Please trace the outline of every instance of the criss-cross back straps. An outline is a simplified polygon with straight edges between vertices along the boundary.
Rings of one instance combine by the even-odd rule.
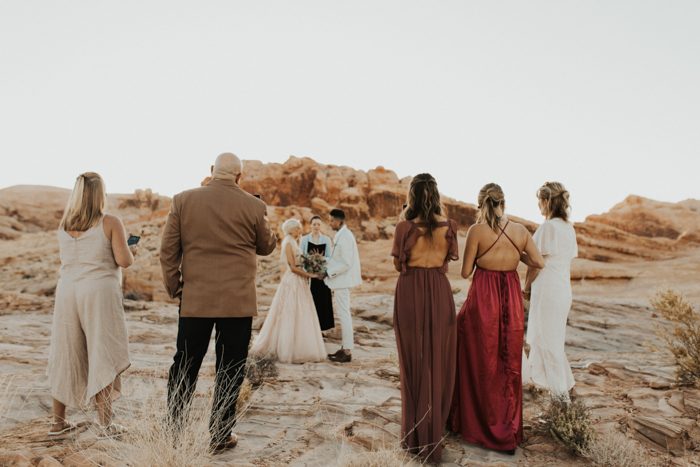
[[[505,231],[510,221],[508,221],[504,227],[500,227],[500,225],[498,225],[500,232],[496,240],[483,252],[475,258],[475,261],[480,259],[492,249],[498,242],[502,236],[505,236],[516,249],[520,254],[520,248],[516,244]]]

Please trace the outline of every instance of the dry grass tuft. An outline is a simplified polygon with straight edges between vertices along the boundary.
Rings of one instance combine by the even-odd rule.
[[[0,382],[0,419],[5,418],[8,411],[11,406],[11,402],[14,396],[11,382],[11,378],[9,379],[2,379]]]
[[[269,357],[250,357],[246,367],[246,376],[253,388],[257,388],[263,384],[265,380],[275,378],[278,376],[278,371],[275,360]]]
[[[652,298],[651,303],[658,313],[675,325],[671,330],[660,328],[659,333],[660,337],[664,339],[678,366],[676,375],[679,383],[685,385],[691,385],[697,383],[700,378],[700,316],[681,294],[669,289],[658,293]]]
[[[575,400],[569,401],[565,395],[552,397],[546,410],[543,417],[544,428],[555,438],[561,442],[574,453],[580,456],[584,455],[594,438],[594,433],[589,410],[581,401]]]
[[[10,376],[0,380],[0,428],[3,428],[5,419],[7,419],[10,410],[13,406],[14,401],[18,393],[18,388],[15,387],[14,382],[14,377]]]
[[[241,413],[246,410],[249,405],[250,400],[254,393],[254,390],[249,380],[246,378],[240,388],[237,403],[237,413]]]
[[[342,451],[337,461],[337,467],[402,467],[411,463],[412,459],[406,452],[399,448],[384,447],[358,453],[347,450]]]
[[[184,467],[194,465],[206,465],[209,461],[209,451],[210,437],[208,425],[213,389],[205,395],[196,394],[190,407],[183,416],[185,429],[180,432],[167,419],[168,410],[164,388],[151,386],[148,390],[149,394],[142,399],[138,406],[132,406],[122,418],[128,421],[129,432],[120,440],[112,441],[110,452],[115,461],[136,467],[146,466],[163,467]]]
[[[112,440],[108,449],[109,454],[116,464],[137,467],[186,467],[200,465],[209,465],[211,461],[210,447],[211,437],[209,427],[214,399],[214,386],[210,386],[205,392],[196,392],[191,402],[182,412],[181,431],[168,416],[166,389],[160,382],[146,386],[140,393],[147,393],[120,414],[121,419],[126,420],[129,430],[121,439]],[[240,389],[237,404],[237,419],[241,418],[247,409],[254,392],[249,382],[245,381]],[[212,415],[216,421],[224,416],[223,410],[220,409]],[[233,396],[228,394],[225,399]]]
[[[624,434],[617,432],[610,432],[602,436],[597,436],[590,444],[583,454],[587,458],[591,461],[593,465],[601,467],[653,467],[659,464],[646,454],[646,451],[637,443],[627,438]]]
[[[410,465],[423,465],[421,461],[400,447],[398,441],[392,438],[379,441],[371,446],[366,450],[359,451],[350,446],[358,446],[349,440],[345,434],[339,436],[339,440],[341,445],[340,451],[335,465],[338,467],[400,467]],[[347,426],[343,428],[342,432],[346,431]]]

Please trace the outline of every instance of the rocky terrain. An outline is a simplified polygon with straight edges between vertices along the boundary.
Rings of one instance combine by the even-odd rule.
[[[292,214],[305,221],[338,205],[350,214],[362,254],[364,283],[353,296],[354,325],[358,344],[352,364],[340,365],[327,362],[299,365],[277,364],[277,373],[247,392],[241,407],[245,412],[238,427],[241,443],[234,451],[206,459],[210,465],[372,465],[399,465],[410,462],[397,448],[400,416],[397,361],[392,325],[393,289],[396,278],[389,255],[393,230],[410,182],[381,167],[368,172],[319,164],[308,158],[292,158],[282,165],[247,161],[242,188],[262,195],[269,205],[269,217],[276,226]],[[567,349],[577,383],[576,394],[590,409],[600,436],[619,432],[655,465],[700,465],[699,390],[675,385],[673,361],[656,332],[667,324],[649,308],[649,299],[659,288],[674,287],[700,309],[700,201],[691,200],[671,205],[632,195],[604,214],[592,216],[576,226],[581,256],[573,264],[574,305],[568,322]],[[80,432],[60,439],[47,439],[51,400],[44,375],[58,262],[55,230],[69,192],[57,188],[23,186],[0,189],[0,383],[0,465],[144,465],[143,453],[133,451],[133,442],[98,440],[92,428],[93,412],[72,411],[69,417],[84,424]],[[161,284],[158,254],[159,238],[169,207],[169,199],[146,190],[128,195],[109,195],[109,210],[123,217],[130,232],[142,235],[136,263],[123,274],[132,366],[125,375],[125,395],[115,407],[123,424],[141,426],[154,417],[153,408],[163,401],[166,375],[174,350],[177,309],[166,297]],[[572,455],[537,425],[546,398],[528,390],[525,395],[526,440],[514,457],[488,452],[446,436],[446,465],[586,465],[586,461]],[[260,328],[280,276],[276,254],[259,260],[260,313],[253,326]],[[461,225],[460,242],[476,216],[475,206],[450,199],[444,201],[449,214]],[[463,303],[469,283],[458,276],[455,264],[450,273],[457,304]],[[205,363],[198,391],[204,401],[213,379],[212,354]],[[326,336],[329,352],[339,343],[337,331]],[[519,219],[533,231],[537,224]]]

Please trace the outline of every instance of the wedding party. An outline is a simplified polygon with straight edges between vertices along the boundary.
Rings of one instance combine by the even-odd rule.
[[[0,213],[0,467],[187,467],[246,466],[373,467],[462,466],[661,467],[700,465],[700,196],[698,192],[700,3],[690,1],[516,2],[386,0],[352,1],[60,2],[8,0],[0,3],[1,128]]]
[[[560,182],[545,182],[537,191],[537,201],[545,221],[532,236],[524,226],[508,219],[504,192],[498,184],[487,183],[478,194],[478,219],[468,230],[460,274],[466,279],[474,275],[466,300],[457,313],[447,272],[450,262],[458,261],[457,222],[446,217],[436,180],[426,172],[412,178],[390,252],[398,275],[394,305],[394,322],[401,380],[402,446],[423,461],[440,462],[443,438],[449,429],[467,442],[513,455],[523,438],[522,395],[523,381],[565,396],[575,385],[564,349],[567,317],[571,306],[570,263],[577,254],[575,231],[568,221],[569,193]],[[187,429],[182,420],[196,388],[198,376],[213,330],[215,334],[216,384],[211,423],[211,451],[217,453],[236,447],[236,406],[248,355],[299,364],[327,360],[340,364],[352,362],[353,332],[350,291],[362,283],[360,256],[354,234],[347,228],[345,211],[335,208],[327,214],[328,224],[336,233],[332,239],[322,233],[323,218],[315,214],[310,220],[311,232],[302,237],[303,221],[292,217],[283,222],[281,243],[267,220],[264,200],[241,189],[239,182],[245,173],[242,161],[233,153],[219,154],[202,186],[175,195],[162,236],[160,254],[164,285],[170,297],[179,301],[177,348],[168,377],[168,419],[178,430]],[[123,306],[115,296],[120,294],[120,269],[132,265],[138,246],[129,245],[122,220],[105,213],[105,184],[99,173],[79,174],[59,228],[61,270],[57,291],[48,372],[54,400],[54,418],[48,436],[62,435],[78,427],[66,418],[66,405],[96,404],[102,438],[124,435],[128,428],[113,421],[111,403],[120,395],[121,375],[130,365]],[[256,315],[256,256],[268,256],[277,250],[283,273],[262,326],[252,340],[252,317]],[[341,348],[328,354],[322,332],[334,327],[336,313],[342,333]],[[529,300],[534,321],[528,329],[529,356],[524,351],[524,298]],[[516,269],[520,261],[529,267],[524,289]],[[109,317],[96,321],[89,310],[109,310]]]

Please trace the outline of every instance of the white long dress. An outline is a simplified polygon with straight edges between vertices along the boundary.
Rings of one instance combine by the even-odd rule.
[[[524,357],[522,374],[524,383],[533,383],[555,394],[568,395],[568,391],[574,386],[575,382],[565,351],[565,345],[567,318],[572,304],[572,293],[570,281],[570,272],[571,262],[578,254],[575,231],[572,224],[558,218],[547,220],[538,228],[533,237],[536,245],[544,257],[545,265],[532,284],[526,340],[530,347],[529,357]]]
[[[290,236],[286,236],[281,245],[281,260],[285,270],[273,299],[265,321],[250,350],[251,355],[272,357],[284,363],[298,363],[324,361],[327,355],[315,307],[308,280],[292,272],[287,261],[286,250],[287,245],[291,245],[296,259],[300,252],[296,239]]]

